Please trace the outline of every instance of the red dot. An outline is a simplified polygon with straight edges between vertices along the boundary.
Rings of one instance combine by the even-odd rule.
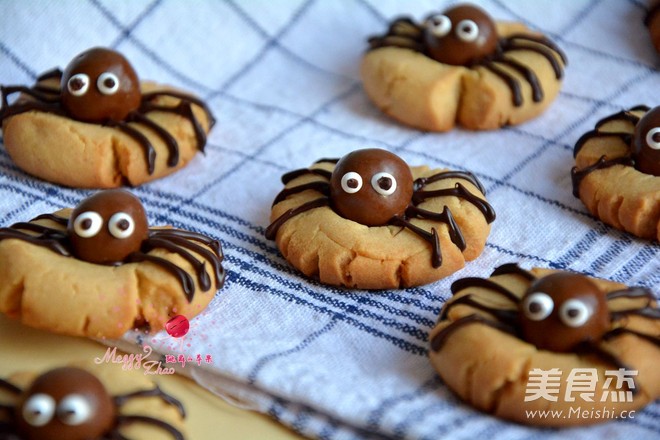
[[[181,315],[177,315],[168,320],[165,326],[166,331],[169,335],[175,338],[180,338],[184,336],[188,333],[190,326],[189,320],[185,316]]]

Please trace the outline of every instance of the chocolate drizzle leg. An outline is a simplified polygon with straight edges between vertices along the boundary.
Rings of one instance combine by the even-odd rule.
[[[147,390],[141,390],[121,395],[115,396],[114,399],[116,406],[121,406],[125,404],[130,400],[137,397],[158,397],[176,408],[181,416],[185,418],[186,415],[185,410],[181,402],[177,399],[163,391],[160,387],[156,386],[155,388]]]
[[[555,74],[557,81],[563,77],[563,69],[562,65],[567,65],[568,61],[562,50],[548,39],[521,34],[518,34],[507,37],[502,43],[502,47],[503,51],[521,50],[535,52],[543,56],[550,64]],[[561,60],[562,64],[558,62],[555,55],[558,55]],[[536,44],[528,44],[528,42],[534,43]]]
[[[479,302],[474,300],[473,295],[468,294],[452,301],[443,308],[439,316],[438,321],[444,320],[451,309],[461,304],[468,305],[479,310],[481,310],[491,314],[497,319],[506,323],[507,325],[512,326],[516,324],[518,314],[517,309],[498,309],[487,306]]]
[[[4,389],[8,391],[13,394],[19,394],[21,393],[21,389],[15,385],[1,378],[0,379],[0,388]]]
[[[425,210],[412,205],[406,210],[406,217],[411,218],[411,217],[426,218],[433,220],[440,221],[447,225],[451,241],[463,252],[467,247],[466,241],[451,212],[446,205],[442,213],[438,213]]]
[[[289,172],[283,175],[281,178],[282,183],[286,185],[291,181],[299,177],[306,175],[314,175],[323,177],[330,181],[331,175],[331,171],[326,170],[322,169],[311,169],[303,168],[305,169],[300,169]]]
[[[626,334],[634,335],[646,341],[655,345],[660,348],[660,339],[656,336],[646,334],[642,333],[623,327],[619,327],[610,331],[603,336],[603,340],[610,340],[619,336]]]
[[[276,205],[290,196],[302,192],[309,190],[313,190],[318,192],[329,197],[330,187],[328,182],[318,181],[308,183],[299,185],[291,188],[287,188],[281,191],[276,197],[273,202],[272,206]]]
[[[573,187],[573,196],[580,198],[580,186],[585,177],[596,171],[617,165],[631,166],[642,173],[656,176],[660,176],[660,152],[655,148],[660,137],[652,131],[660,124],[660,107],[650,108],[644,105],[638,105],[603,118],[596,123],[596,128],[582,135],[575,144],[574,151],[574,157],[578,156],[586,144],[593,139],[603,139],[612,138],[619,139],[628,150],[624,155],[610,159],[604,154],[600,156],[598,160],[590,165],[580,169],[574,166],[571,172]],[[603,131],[604,126],[612,122],[619,122],[630,126],[630,130],[618,131]],[[621,155],[619,144],[616,149],[616,154]],[[640,115],[635,113],[645,113]]]
[[[430,233],[400,217],[395,217],[391,219],[390,224],[394,225],[403,226],[411,230],[412,232],[426,240],[432,247],[432,254],[431,261],[432,267],[437,268],[442,265],[442,255],[439,240],[436,229],[432,228]]]
[[[161,230],[155,231],[150,231],[151,247],[157,248],[158,243],[166,244],[173,249],[173,252],[177,252],[183,248],[191,250],[200,255],[211,264],[217,288],[221,288],[224,284],[225,272],[221,264],[222,258],[221,252],[219,253],[217,248],[211,251],[192,242],[193,239],[188,238],[183,234],[179,233],[188,231],[173,230],[171,234],[162,234]],[[209,287],[203,287],[201,278],[208,280],[208,276],[198,272],[199,282],[204,291],[211,287],[209,281],[203,284]],[[206,272],[203,263],[198,264],[200,271]],[[176,245],[180,248],[177,251]]]
[[[534,71],[528,67],[512,58],[500,57],[499,62],[508,66],[512,68],[522,75],[526,79],[530,86],[532,90],[532,98],[534,102],[541,102],[544,97],[544,93],[538,78]]]
[[[512,102],[514,106],[519,107],[523,104],[523,100],[520,83],[517,79],[496,65],[490,60],[482,60],[479,64],[496,75],[506,83],[509,88],[511,92],[512,98]]]
[[[425,190],[416,191],[413,197],[413,203],[416,205],[429,198],[449,196],[458,197],[466,200],[477,208],[484,216],[487,222],[490,223],[495,220],[496,215],[491,205],[482,199],[469,192],[461,183],[456,183],[454,188],[449,188],[430,191],[423,191]]]
[[[590,174],[598,170],[605,169],[617,165],[622,165],[629,166],[632,164],[632,160],[628,157],[623,157],[610,160],[606,160],[606,156],[601,156],[601,158],[595,163],[585,168],[578,170],[578,167],[573,167],[571,171],[572,184],[573,188],[573,194],[575,197],[579,197],[579,190],[581,182]]]
[[[510,334],[515,335],[514,329],[502,323],[491,321],[477,314],[473,314],[461,318],[453,322],[448,326],[444,328],[433,337],[431,341],[431,347],[433,351],[437,352],[442,349],[450,336],[455,332],[471,324],[481,324]]]
[[[472,287],[487,289],[502,296],[515,304],[519,303],[520,299],[506,288],[488,279],[473,277],[469,277],[467,278],[463,278],[456,281],[452,284],[451,289],[452,293],[455,294],[465,289]]]
[[[119,121],[107,120],[104,125],[111,127],[115,127],[131,137],[138,142],[144,151],[148,172],[151,176],[155,169],[155,164],[156,152],[153,146],[146,136],[136,129],[123,122]]]
[[[206,270],[205,263],[194,257],[191,253],[180,247],[170,240],[162,238],[162,239],[151,237],[145,244],[143,247],[144,252],[148,252],[154,249],[159,248],[165,249],[169,252],[176,253],[186,260],[194,269],[197,275],[198,283],[203,292],[210,289],[211,285],[211,280]]]
[[[127,256],[126,263],[150,262],[160,266],[176,277],[181,285],[188,303],[192,302],[195,291],[195,286],[194,282],[188,273],[170,261],[160,257],[143,253],[134,253]]]
[[[536,276],[530,272],[522,268],[516,263],[508,263],[500,266],[495,269],[491,274],[491,276],[496,276],[510,274],[514,274],[519,275],[529,281],[532,281],[536,279]]]
[[[265,237],[270,240],[274,240],[280,228],[285,222],[299,214],[310,210],[329,205],[329,200],[326,198],[319,198],[306,203],[294,209],[291,209],[287,211],[270,224],[266,230]]]
[[[603,132],[596,130],[591,130],[580,137],[576,143],[574,147],[574,157],[576,157],[582,149],[585,144],[590,140],[596,138],[600,138],[615,137],[620,139],[627,145],[631,143],[632,137],[632,133],[620,132]]]
[[[161,266],[175,276],[179,281],[189,303],[193,300],[196,288],[194,283],[188,272],[167,259],[147,254],[154,249],[163,249],[169,252],[178,254],[188,262],[195,270],[201,291],[208,291],[211,287],[211,282],[206,267],[206,262],[210,263],[215,279],[217,289],[221,288],[226,274],[220,265],[223,257],[219,247],[219,243],[215,240],[205,240],[199,235],[186,231],[175,229],[150,229],[148,238],[143,242],[141,251],[128,256],[126,262],[133,262],[148,261]],[[203,248],[190,241],[198,240],[211,247],[212,251]],[[185,249],[190,250],[200,255],[205,261],[200,261]]]
[[[147,416],[139,415],[121,415],[117,417],[118,429],[125,425],[134,423],[139,422],[148,424],[156,426],[166,431],[171,434],[173,439],[178,440],[185,440],[185,439],[182,433],[172,425],[159,419]],[[118,432],[117,434],[121,436]]]
[[[167,165],[171,167],[176,166],[179,161],[179,152],[178,143],[171,134],[162,127],[154,122],[143,114],[136,112],[132,112],[129,116],[129,121],[141,123],[149,128],[157,134],[165,144],[167,146],[169,155],[168,156]]]
[[[0,228],[0,240],[14,239],[26,242],[30,244],[46,248],[63,256],[69,256],[71,255],[67,245],[67,237],[63,232],[41,226],[36,225],[34,226],[25,227],[26,230],[37,230],[33,232],[41,232],[41,235],[31,235],[17,229],[7,228]],[[22,224],[18,224],[19,229]]]

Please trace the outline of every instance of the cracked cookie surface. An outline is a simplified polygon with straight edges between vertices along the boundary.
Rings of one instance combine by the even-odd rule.
[[[286,179],[285,197],[278,196],[271,212],[271,226],[266,236],[275,239],[282,254],[292,265],[309,277],[315,278],[326,284],[365,289],[384,289],[423,285],[447,276],[463,267],[466,261],[475,259],[483,250],[494,214],[489,218],[480,202],[487,206],[480,184],[470,175],[442,170],[432,170],[424,166],[409,168],[417,187],[412,198],[421,197],[415,205],[417,212],[426,212],[428,217],[424,218],[411,215],[405,223],[421,229],[419,234],[395,221],[379,226],[368,226],[340,215],[336,210],[337,203],[325,189],[336,166],[331,162],[317,162],[309,168],[288,173],[294,178]],[[325,203],[288,218],[288,214],[318,200]],[[440,263],[435,265],[432,231],[436,231]],[[435,219],[428,212],[438,216],[450,211],[451,222]],[[363,173],[364,187],[370,191],[369,182],[371,176]],[[369,199],[364,199],[362,208],[368,213],[371,208]],[[431,176],[443,176],[441,179],[418,185]],[[458,186],[465,195],[455,196]],[[410,203],[409,199],[404,199],[403,210]],[[456,229],[462,237],[463,241],[457,240]],[[397,189],[405,186],[400,179]],[[286,222],[278,225],[278,220],[285,218]]]
[[[580,417],[583,410],[635,411],[660,397],[660,379],[655,366],[660,360],[660,314],[655,297],[645,288],[628,288],[622,284],[587,277],[574,273],[537,268],[527,271],[509,263],[495,270],[489,279],[473,278],[459,279],[452,287],[453,296],[444,306],[438,322],[429,334],[431,362],[446,384],[466,402],[480,410],[507,419],[526,424],[552,426],[591,424],[608,421],[607,417]],[[606,379],[620,368],[633,371],[634,393],[626,396],[631,400],[611,398],[615,390],[629,391]],[[529,378],[540,371],[557,373],[559,377],[544,390],[549,397],[533,398],[540,385]],[[579,390],[579,377],[571,384],[568,375],[576,373],[596,374],[596,381],[587,389]],[[562,410],[565,417],[545,417],[536,410]],[[585,401],[579,393],[589,391],[592,401]],[[602,304],[600,310],[588,299],[590,295]]]
[[[137,328],[160,331],[175,314],[191,318],[204,310],[224,281],[224,271],[219,266],[222,256],[219,246],[199,234],[165,227],[149,228],[149,239],[145,239],[140,250],[118,260],[99,264],[85,260],[84,245],[76,245],[71,232],[67,232],[67,221],[74,211],[67,209],[0,230],[0,308],[0,312],[29,326],[57,333],[80,336],[117,338],[129,330]],[[117,245],[107,241],[97,244],[95,253],[99,254]],[[87,216],[72,227],[80,229],[97,212],[85,212],[80,217]],[[121,228],[121,218],[112,227]],[[93,227],[93,222],[89,221],[87,226]]]
[[[112,188],[124,185],[136,186],[168,175],[182,168],[194,157],[198,150],[196,134],[189,120],[175,113],[156,111],[149,112],[148,119],[167,130],[178,144],[178,163],[173,166],[168,165],[169,147],[158,134],[143,124],[133,123],[128,124],[147,138],[155,152],[153,173],[149,174],[149,166],[140,142],[117,128],[78,121],[65,116],[34,110],[6,118],[3,122],[3,133],[5,148],[16,165],[27,173],[51,182],[75,188]],[[210,129],[210,122],[205,111],[194,103],[191,109],[206,134]],[[162,91],[184,93],[175,89],[143,81],[141,88],[143,94]],[[153,104],[175,108],[181,102],[177,97],[162,96],[154,99]],[[55,87],[59,84],[52,80],[45,80],[41,85]]]
[[[657,121],[644,129],[635,131],[645,116],[656,117],[660,114],[660,108],[650,109],[646,106],[636,106],[601,119],[596,125],[595,129],[584,134],[577,142],[574,149],[575,163],[572,173],[574,195],[580,198],[590,213],[611,226],[631,233],[643,238],[660,240],[660,176],[651,173],[660,171],[660,154],[657,144],[654,149],[646,146],[649,135],[652,143],[653,133],[659,130]],[[634,142],[645,144],[640,153],[635,151]]]
[[[385,113],[403,123],[419,129],[439,132],[451,130],[457,124],[469,129],[478,130],[496,129],[506,125],[519,124],[542,114],[557,95],[561,86],[561,78],[556,75],[564,66],[563,54],[534,41],[526,41],[524,46],[504,51],[506,63],[497,59],[470,66],[454,65],[438,62],[421,51],[399,46],[400,42],[395,39],[392,44],[387,43],[369,50],[362,59],[361,74],[365,91],[374,104]],[[539,34],[532,32],[522,24],[497,22],[495,26],[500,37],[504,39],[518,35],[539,39]]]

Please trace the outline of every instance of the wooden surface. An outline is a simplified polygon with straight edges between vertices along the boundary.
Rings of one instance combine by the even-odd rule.
[[[189,434],[187,440],[200,440],[222,438],[223,440],[244,439],[294,440],[302,438],[263,415],[236,408],[199,386],[191,380],[178,375],[166,376],[152,376],[163,388],[183,402],[187,412],[186,427]],[[87,339],[56,335],[26,327],[0,314],[0,377],[6,377],[13,372],[26,370],[38,372],[75,361],[103,357],[107,347]]]

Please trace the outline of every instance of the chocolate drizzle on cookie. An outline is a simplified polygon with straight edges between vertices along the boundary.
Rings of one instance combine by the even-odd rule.
[[[17,223],[7,228],[0,228],[0,240],[14,239],[47,248],[61,255],[92,263],[118,266],[129,263],[148,262],[154,263],[172,274],[179,281],[188,302],[192,302],[197,287],[195,282],[186,269],[169,260],[154,254],[159,249],[178,255],[195,271],[199,288],[205,292],[211,288],[212,282],[206,267],[209,263],[217,290],[224,284],[225,272],[221,264],[223,256],[219,241],[195,232],[177,229],[148,228],[146,215],[138,198],[123,190],[106,190],[98,193],[82,201],[74,210],[69,219],[51,214],[43,214],[28,222]],[[44,226],[35,222],[46,220],[56,223],[57,227]]]
[[[328,207],[342,217],[370,227],[399,226],[406,228],[429,243],[432,248],[431,265],[436,268],[442,266],[442,257],[438,232],[434,227],[429,232],[409,220],[417,218],[438,221],[447,225],[450,240],[462,251],[467,247],[465,239],[448,206],[444,206],[441,212],[430,211],[419,206],[429,199],[445,197],[456,197],[464,200],[475,207],[490,224],[495,218],[495,211],[485,200],[470,192],[464,184],[457,182],[454,187],[437,190],[424,190],[427,186],[435,182],[448,179],[458,179],[475,186],[480,192],[484,192],[483,187],[473,174],[456,171],[447,171],[414,180],[407,164],[396,155],[380,149],[356,150],[340,159],[324,159],[316,163],[332,163],[337,164],[332,172],[320,168],[300,169],[285,174],[281,180],[286,184],[299,177],[310,176],[324,178],[283,189],[276,197],[273,205],[283,202],[293,195],[308,191],[320,193],[321,197],[287,210],[268,226],[265,234],[268,239],[274,239],[281,226],[295,216],[320,207]]]
[[[632,166],[640,172],[660,177],[660,107],[650,108],[644,105],[639,105],[606,117],[597,122],[594,129],[581,136],[576,143],[574,149],[574,158],[579,154],[587,143],[593,139],[618,138],[627,147],[628,151],[626,155],[608,159],[607,155],[603,155],[594,163],[581,169],[573,167],[571,172],[573,187],[573,196],[579,197],[580,184],[588,175],[596,171],[617,165]],[[629,131],[605,131],[606,124],[614,122],[623,122],[632,125],[633,129]],[[641,116],[637,113],[645,112]]]
[[[490,327],[532,344],[540,350],[563,353],[571,352],[595,355],[618,368],[629,368],[600,343],[625,334],[634,335],[657,346],[660,345],[658,335],[646,334],[627,328],[629,316],[633,315],[652,320],[660,320],[660,312],[656,299],[648,289],[636,287],[604,293],[593,281],[582,275],[569,272],[556,272],[539,278],[514,264],[507,264],[496,269],[491,276],[496,277],[511,275],[520,276],[527,282],[528,286],[521,296],[511,291],[495,279],[469,278],[460,279],[452,285],[452,294],[465,293],[444,305],[439,317],[439,324],[451,321],[431,338],[431,350],[440,352],[454,333],[470,325],[478,324]],[[486,289],[490,295],[511,303],[511,307],[497,307],[483,303],[489,296],[468,291],[472,289]],[[624,297],[638,302],[634,307],[623,310],[609,310],[608,303]],[[451,310],[460,306],[467,306],[486,313],[473,312],[454,319],[450,315]]]
[[[0,122],[10,117],[30,111],[37,111],[56,114],[78,121],[116,128],[138,142],[143,150],[149,174],[155,171],[156,151],[146,133],[155,133],[168,148],[167,166],[174,167],[179,163],[179,145],[172,133],[149,118],[147,114],[154,112],[163,112],[176,114],[188,120],[192,126],[199,150],[203,152],[206,141],[206,132],[193,111],[193,105],[199,106],[206,113],[210,129],[214,125],[215,119],[207,106],[200,100],[186,94],[172,91],[160,91],[142,94],[137,75],[128,61],[118,52],[103,48],[92,48],[76,56],[63,71],[54,69],[40,76],[36,85],[30,88],[23,86],[0,86]],[[8,96],[14,93],[21,93],[33,99],[20,99],[9,106]],[[174,106],[155,103],[156,99],[163,98],[175,98],[179,102]],[[60,88],[47,87],[38,82],[56,79],[60,80]]]
[[[632,165],[632,160],[628,157],[622,157],[610,160],[606,160],[606,156],[601,156],[597,162],[589,166],[579,170],[575,167],[571,168],[572,188],[573,194],[575,197],[579,197],[579,191],[581,183],[588,175],[595,171],[612,167],[616,165],[621,165],[628,166]]]
[[[127,414],[122,413],[121,407],[133,399],[157,397],[177,409],[181,417],[186,418],[182,403],[157,387],[147,390],[139,390],[123,395],[111,396],[101,381],[87,370],[73,367],[63,367],[48,371],[35,379],[25,391],[10,382],[0,379],[0,388],[16,396],[18,400],[15,406],[0,406],[0,409],[7,409],[10,415],[10,422],[0,424],[0,434],[8,434],[7,438],[19,440],[26,439],[54,440],[69,439],[90,439],[107,440],[126,439],[121,432],[122,427],[139,423],[155,426],[167,432],[176,440],[184,440],[184,436],[176,427],[160,419],[132,412]]]
[[[563,76],[563,69],[567,62],[566,56],[558,46],[546,38],[523,34],[516,34],[505,37],[498,37],[495,24],[491,17],[480,8],[472,5],[459,5],[439,14],[435,13],[428,16],[422,24],[417,24],[409,17],[398,18],[391,23],[386,34],[369,38],[370,50],[386,47],[400,47],[419,52],[440,63],[471,68],[484,67],[505,82],[511,91],[513,105],[519,107],[524,103],[521,82],[511,71],[521,75],[531,88],[533,102],[541,102],[544,98],[544,93],[537,75],[531,67],[508,55],[514,52],[534,52],[545,58],[553,69],[556,79],[560,80]]]
[[[649,9],[644,19],[644,25],[648,27],[651,39],[654,46],[657,52],[660,53],[660,17],[660,3],[656,2],[654,6]]]

